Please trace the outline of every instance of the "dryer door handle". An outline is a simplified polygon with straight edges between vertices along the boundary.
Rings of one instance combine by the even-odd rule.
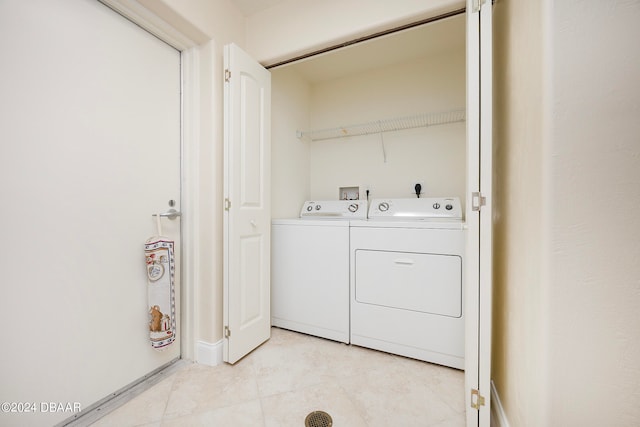
[[[393,261],[397,264],[406,265],[412,265],[414,264],[414,260],[413,259],[405,258],[398,258],[400,259],[396,259]]]

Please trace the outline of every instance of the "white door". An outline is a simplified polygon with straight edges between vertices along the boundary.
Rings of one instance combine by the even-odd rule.
[[[223,357],[225,362],[234,363],[243,357],[270,337],[270,128],[270,106],[271,84],[270,73],[235,45],[225,45],[225,163],[224,264],[224,346]]]
[[[492,57],[491,2],[484,0],[468,0],[467,9],[467,179],[466,222],[468,227],[467,244],[467,274],[466,305],[465,376],[467,427],[490,427],[491,326],[492,270],[492,75]]]
[[[52,425],[78,412],[42,412],[38,402],[77,402],[83,409],[180,356],[180,342],[175,342],[161,353],[150,346],[144,241],[156,232],[152,213],[167,211],[171,199],[180,210],[180,53],[95,0],[1,0],[0,5],[0,49],[3,57],[0,69],[0,213],[1,241],[0,318],[3,324],[0,372],[0,402],[37,402],[35,414],[0,413],[0,425]],[[180,220],[164,220],[164,233],[180,244]]]

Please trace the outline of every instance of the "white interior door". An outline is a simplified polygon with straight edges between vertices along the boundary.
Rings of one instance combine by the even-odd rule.
[[[270,337],[270,128],[270,104],[271,84],[270,73],[237,46],[232,44],[225,46],[225,152],[224,276],[224,361],[233,364]]]
[[[175,200],[175,209],[180,210],[180,53],[95,0],[1,0],[0,5],[0,50],[3,56],[0,78],[0,192],[2,196],[0,260],[2,268],[0,314],[3,323],[0,372],[0,402],[78,402],[83,409],[180,356],[180,342],[175,342],[162,353],[150,347],[144,241],[156,231],[152,214],[167,210],[169,200]],[[41,411],[39,405],[35,414],[0,413],[0,425],[52,425],[78,413]],[[180,244],[180,220],[164,220],[164,233]]]
[[[467,182],[466,221],[468,228],[466,266],[467,277],[466,300],[465,378],[467,427],[490,427],[491,328],[492,294],[492,71],[492,55],[491,2],[484,0],[468,0],[467,8]]]

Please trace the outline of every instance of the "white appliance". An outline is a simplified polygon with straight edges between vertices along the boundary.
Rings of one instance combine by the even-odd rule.
[[[303,204],[299,219],[272,220],[272,242],[271,317],[272,325],[325,338],[347,343],[349,342],[349,228],[353,220],[365,220],[367,213],[367,202],[363,200],[339,200],[334,201],[309,201]]]
[[[387,199],[373,200],[370,205],[368,221],[353,223],[350,230],[351,248],[351,270],[350,291],[351,313],[350,340],[353,344],[440,364],[460,369],[464,369],[464,318],[463,285],[464,281],[463,258],[465,245],[461,206],[458,198],[416,198],[412,199]]]

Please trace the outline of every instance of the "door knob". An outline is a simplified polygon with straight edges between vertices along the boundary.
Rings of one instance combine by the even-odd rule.
[[[176,218],[181,216],[181,212],[178,211],[174,209],[170,209],[167,211],[159,214],[161,218],[167,218],[171,220],[175,220]],[[151,216],[157,216],[158,214],[154,214]]]

